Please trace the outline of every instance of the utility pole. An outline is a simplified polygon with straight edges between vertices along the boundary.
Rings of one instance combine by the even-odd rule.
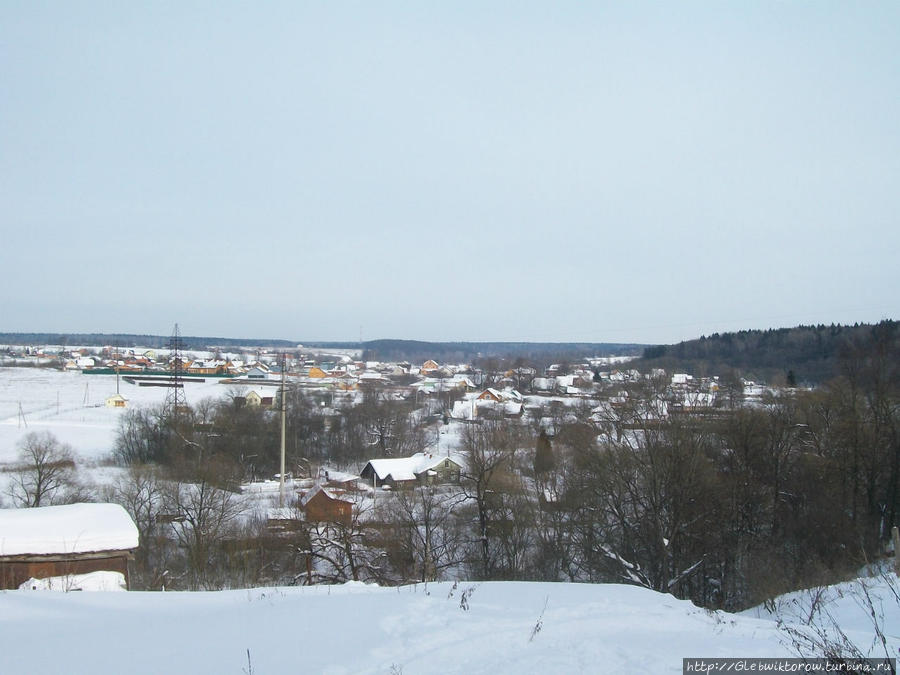
[[[282,352],[281,367],[281,430],[280,453],[280,474],[279,497],[279,508],[284,508],[285,477],[285,457],[286,435],[286,406],[285,385],[286,355]]]

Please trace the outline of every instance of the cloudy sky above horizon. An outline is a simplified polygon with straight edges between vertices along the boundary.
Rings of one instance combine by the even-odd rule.
[[[168,333],[176,321],[184,334],[319,340],[377,339],[561,341],[668,343],[726,330],[900,318],[900,2],[713,2],[682,3],[316,2],[3,3],[0,7],[0,264],[8,281],[0,286],[0,331]]]

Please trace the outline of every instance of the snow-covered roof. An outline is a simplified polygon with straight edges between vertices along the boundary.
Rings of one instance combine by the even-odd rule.
[[[457,456],[447,456],[428,453],[417,453],[409,457],[370,460],[369,463],[380,481],[390,476],[396,481],[409,481],[416,480],[417,476],[432,469],[448,459],[457,465],[462,466],[462,459]]]
[[[452,410],[450,414],[453,419],[472,419],[475,413],[474,410],[473,399],[466,399],[462,400],[454,401]]]
[[[64,554],[134,549],[138,547],[138,531],[131,517],[120,505],[113,504],[85,503],[34,508],[0,509],[0,556]]]
[[[394,458],[370,460],[369,463],[374,471],[379,480],[383,480],[390,476],[396,481],[416,480],[416,469],[418,465],[415,456],[407,458]]]
[[[533,389],[540,390],[550,390],[554,388],[556,384],[556,380],[552,378],[535,377],[532,381],[531,385]]]
[[[362,372],[359,376],[359,381],[368,381],[389,382],[389,379],[382,374],[378,372],[371,371]]]

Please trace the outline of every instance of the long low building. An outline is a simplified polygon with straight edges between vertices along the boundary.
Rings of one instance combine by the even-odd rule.
[[[17,589],[30,580],[44,580],[85,575],[97,572],[112,572],[121,574],[126,588],[128,583],[128,563],[139,544],[138,530],[129,514],[120,505],[103,503],[83,503],[48,507],[13,509],[0,509],[0,589]]]
[[[463,463],[462,457],[454,456],[443,456],[430,453],[417,453],[409,457],[378,459],[370,460],[360,473],[360,478],[377,487],[384,485],[400,487],[405,485],[459,482]]]

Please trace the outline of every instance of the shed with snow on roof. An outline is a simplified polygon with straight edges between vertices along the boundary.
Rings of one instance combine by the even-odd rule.
[[[110,572],[122,574],[127,589],[128,579],[128,563],[138,545],[138,531],[129,514],[118,504],[104,504],[86,503],[33,508],[0,509],[0,589],[17,589],[30,580],[45,580],[63,578],[72,578],[97,572]]]

